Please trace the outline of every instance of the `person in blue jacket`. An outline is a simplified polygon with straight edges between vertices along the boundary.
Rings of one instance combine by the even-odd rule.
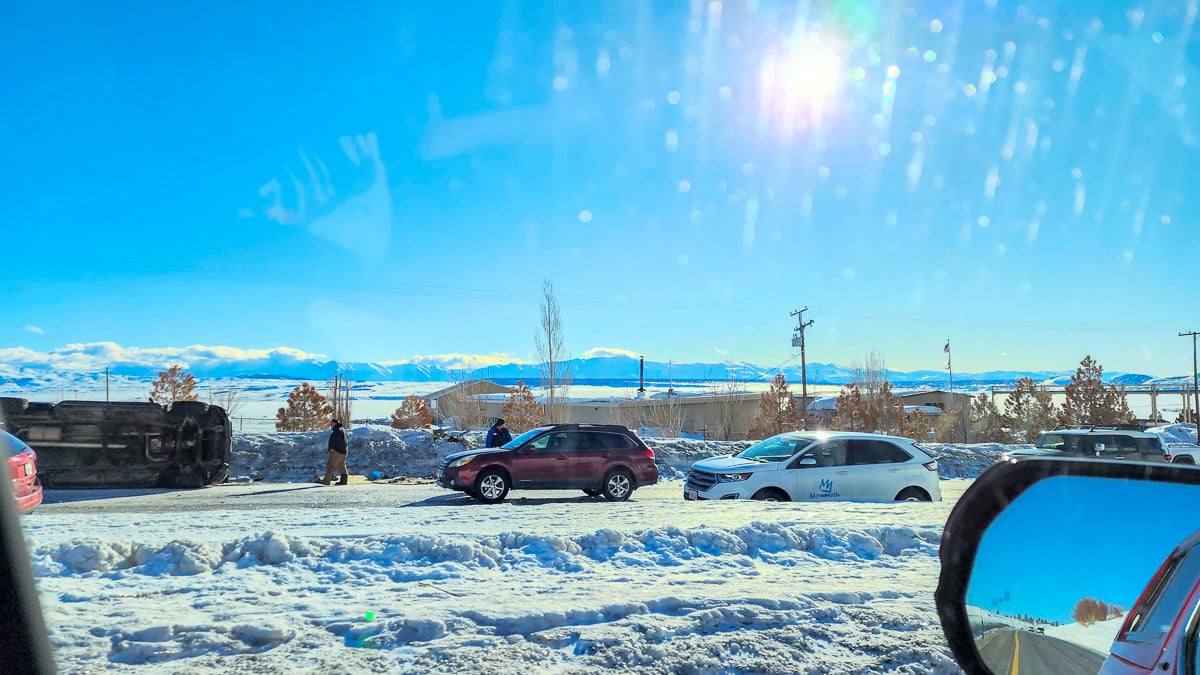
[[[503,418],[498,418],[495,422],[489,429],[487,433],[485,446],[489,448],[496,447],[501,447],[512,440],[512,436]]]

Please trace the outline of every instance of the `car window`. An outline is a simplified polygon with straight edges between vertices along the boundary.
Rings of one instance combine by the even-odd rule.
[[[635,447],[633,441],[623,434],[608,432],[589,432],[588,447],[595,449],[607,449],[614,450],[627,449]]]
[[[1058,434],[1042,434],[1035,443],[1035,447],[1040,449],[1055,450],[1065,450],[1064,446],[1066,442],[1065,436]]]
[[[29,446],[19,439],[6,432],[0,431],[0,444],[6,448],[6,456],[11,457],[30,451]]]
[[[848,464],[853,465],[895,463],[911,460],[911,456],[890,442],[875,440],[851,440],[849,443]]]
[[[1133,609],[1126,635],[1127,640],[1138,642],[1154,642],[1160,640],[1178,618],[1200,575],[1200,549],[1192,548],[1168,562],[1156,582],[1146,594],[1142,602]]]
[[[814,465],[804,465],[800,463],[807,458],[815,459],[817,467],[843,466],[847,464],[848,447],[846,440],[833,440],[819,444],[807,449],[797,457],[797,461],[792,464],[796,467],[810,467]]]
[[[784,436],[777,436],[763,440],[740,453],[736,456],[742,458],[764,462],[773,461],[782,461],[792,456],[798,448],[810,442],[806,439],[800,439]]]

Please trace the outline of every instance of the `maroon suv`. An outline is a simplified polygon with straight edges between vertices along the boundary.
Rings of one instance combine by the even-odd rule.
[[[619,425],[561,424],[536,428],[518,436],[501,448],[477,449],[451,454],[442,461],[437,472],[437,485],[446,488],[461,491],[486,503],[498,503],[506,497],[510,489],[580,489],[592,497],[602,496],[610,501],[624,501],[636,488],[657,483],[658,474],[653,451],[635,433]]]

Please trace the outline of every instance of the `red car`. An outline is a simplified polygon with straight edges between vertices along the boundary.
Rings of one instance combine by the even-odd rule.
[[[653,451],[634,433],[621,425],[560,424],[531,430],[515,438],[501,448],[478,449],[451,454],[444,459],[438,469],[437,484],[445,488],[461,491],[485,503],[498,503],[506,497],[510,489],[579,489],[591,497],[603,497],[610,501],[625,501],[636,488],[656,483],[658,474]]]
[[[42,503],[43,491],[37,475],[36,454],[33,449],[18,438],[4,431],[0,431],[0,444],[6,448],[8,471],[12,489],[18,509],[27,513]]]
[[[1167,558],[1143,591],[1110,647],[1110,652],[1100,671],[1100,675],[1149,675],[1157,673],[1176,673],[1193,672],[1190,665],[1195,653],[1196,626],[1193,619],[1200,604],[1200,530],[1178,546]]]

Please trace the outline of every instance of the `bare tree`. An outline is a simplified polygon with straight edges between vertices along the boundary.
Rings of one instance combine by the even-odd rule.
[[[706,430],[713,440],[737,440],[737,431],[740,419],[740,404],[743,392],[741,383],[735,376],[733,379],[709,383],[709,390],[711,401],[708,405]]]
[[[457,391],[441,396],[437,402],[438,415],[441,421],[452,420],[455,428],[459,430],[470,430],[485,427],[488,419],[483,404],[483,397],[471,391],[476,381],[469,369],[463,368],[450,371]]]
[[[197,401],[200,397],[194,392],[198,382],[193,375],[183,370],[180,366],[176,365],[165,371],[159,371],[157,378],[153,381],[149,397],[151,401],[165,406],[176,401]]]
[[[545,280],[543,286],[543,298],[540,308],[540,319],[538,329],[535,335],[536,346],[541,370],[541,385],[547,392],[543,399],[547,418],[550,423],[566,422],[567,412],[565,403],[567,391],[571,378],[569,371],[569,358],[565,352],[562,326],[559,306],[555,297],[553,285],[549,280]]]
[[[665,397],[660,399],[652,399],[644,409],[646,425],[656,429],[654,433],[662,437],[672,438],[680,435],[684,424],[683,411],[677,395],[669,394]]]
[[[348,429],[351,425],[351,387],[349,375],[339,373],[334,376],[329,384],[330,393],[328,397],[329,403],[333,410],[333,416],[340,421]]]
[[[208,388],[208,401],[210,405],[215,405],[222,408],[230,418],[234,418],[242,406],[241,393],[231,382],[226,382],[222,389],[214,390],[211,385]]]

